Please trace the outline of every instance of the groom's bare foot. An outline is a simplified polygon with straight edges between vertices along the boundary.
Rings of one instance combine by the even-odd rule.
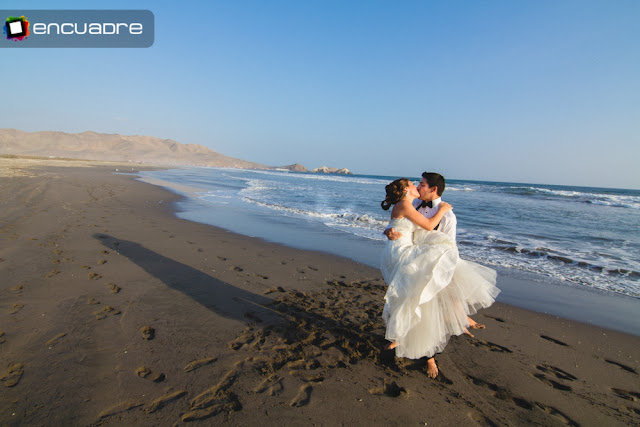
[[[391,350],[395,348],[396,348],[397,344],[398,343],[393,342],[391,343],[386,346],[385,345],[385,350]]]
[[[431,379],[435,379],[438,375],[438,368],[437,366],[434,358],[430,358],[427,362],[427,374]]]
[[[472,329],[484,329],[487,327],[483,324],[481,324],[476,322],[472,319],[469,316],[468,318],[469,324],[469,328]]]

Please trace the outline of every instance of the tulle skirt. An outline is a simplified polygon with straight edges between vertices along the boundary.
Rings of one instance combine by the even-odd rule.
[[[388,242],[382,256],[382,274],[388,286],[383,316],[387,326],[386,339],[396,343],[396,356],[414,359],[431,356],[443,350],[452,335],[461,335],[469,325],[467,316],[476,313],[479,309],[489,307],[500,292],[496,286],[496,274],[494,270],[472,262],[460,259],[455,243],[442,232],[433,231],[415,234],[412,243],[394,241]]]

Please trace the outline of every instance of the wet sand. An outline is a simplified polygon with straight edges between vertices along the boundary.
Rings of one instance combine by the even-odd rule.
[[[132,165],[0,159],[0,425],[143,425],[210,424],[325,425],[377,423],[395,425],[627,425],[640,423],[640,338],[498,303],[473,317],[488,329],[475,331],[475,338],[455,337],[437,359],[441,373],[435,381],[427,378],[425,361],[395,358],[392,351],[384,351],[384,327],[381,316],[385,286],[377,269],[323,253],[298,250],[175,218],[171,204],[179,197],[163,189],[112,172]]]

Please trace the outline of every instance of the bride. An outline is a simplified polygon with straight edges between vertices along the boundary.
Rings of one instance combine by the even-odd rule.
[[[386,186],[386,199],[380,204],[385,211],[392,207],[390,226],[403,233],[400,238],[386,243],[381,260],[381,272],[388,287],[385,297],[383,316],[387,327],[385,338],[390,341],[389,349],[396,348],[396,356],[416,359],[427,356],[427,372],[430,379],[439,375],[434,355],[444,350],[450,336],[468,333],[467,328],[475,323],[467,316],[491,305],[500,291],[495,287],[496,275],[494,270],[459,258],[456,242],[444,233],[433,230],[446,212],[453,208],[447,203],[441,201],[437,215],[427,219],[415,209],[411,202],[419,196],[417,188],[406,177],[394,181]]]

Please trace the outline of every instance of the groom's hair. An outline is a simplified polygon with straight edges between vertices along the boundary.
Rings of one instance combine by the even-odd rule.
[[[445,187],[445,178],[441,174],[437,173],[427,172],[423,172],[422,176],[426,181],[429,187],[437,186],[437,194],[441,197],[444,191]]]

